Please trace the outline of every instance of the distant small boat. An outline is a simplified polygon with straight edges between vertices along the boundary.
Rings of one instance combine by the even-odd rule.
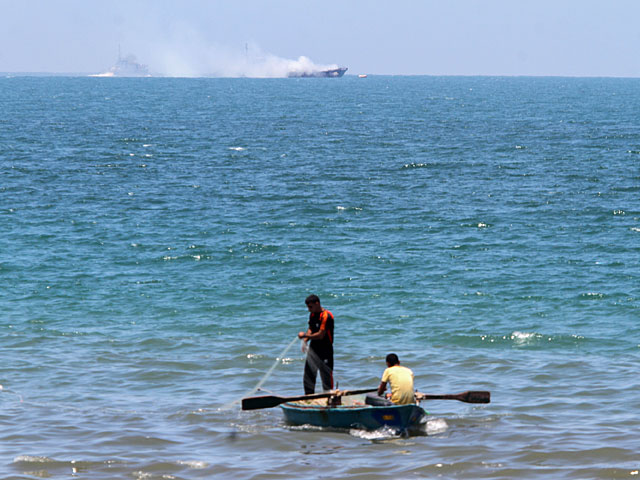
[[[420,431],[420,427],[427,414],[425,410],[415,404],[398,405],[373,406],[366,403],[363,396],[355,396],[351,397],[342,397],[343,404],[335,405],[327,405],[327,401],[307,400],[285,403],[281,406],[286,422],[292,425],[310,425],[320,427],[342,429],[356,428],[370,430],[374,430],[384,427],[390,427],[403,434],[415,431]]]
[[[287,75],[287,77],[292,78],[335,78],[342,77],[348,68],[344,67],[340,67],[340,68],[324,70],[306,71],[290,71]]]
[[[359,73],[358,78],[367,78],[367,75],[365,74],[360,74]]]

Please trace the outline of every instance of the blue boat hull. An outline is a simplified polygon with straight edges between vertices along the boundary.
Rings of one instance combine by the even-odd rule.
[[[294,425],[310,425],[322,427],[347,429],[354,428],[373,430],[386,426],[396,429],[403,432],[416,429],[427,414],[423,409],[416,405],[371,406],[367,405],[357,406],[335,406],[303,405],[291,403],[281,405],[287,423]]]

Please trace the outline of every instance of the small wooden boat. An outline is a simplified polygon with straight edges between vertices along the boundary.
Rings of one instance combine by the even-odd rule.
[[[375,430],[385,426],[395,429],[403,434],[419,430],[428,413],[416,404],[402,405],[386,404],[386,400],[366,398],[363,394],[378,391],[374,388],[357,390],[335,390],[324,393],[285,397],[274,395],[267,395],[242,398],[242,410],[253,410],[281,406],[287,423],[294,425],[309,425],[321,427],[344,429],[356,428]],[[425,400],[456,400],[468,403],[490,403],[490,391],[466,391],[458,394],[427,394],[416,392],[415,397],[417,402]]]
[[[347,429],[354,428],[370,430],[374,430],[384,427],[390,427],[402,433],[419,430],[420,426],[427,414],[424,409],[415,404],[374,406],[365,403],[364,396],[352,396],[350,397],[342,397],[340,404],[331,404],[324,400],[302,400],[294,402],[288,402],[280,405],[282,409],[287,423],[293,425],[309,425],[328,428]]]

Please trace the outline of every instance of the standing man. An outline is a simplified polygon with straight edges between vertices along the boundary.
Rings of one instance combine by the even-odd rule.
[[[331,312],[321,307],[319,296],[309,294],[305,302],[310,313],[307,332],[299,332],[298,336],[305,344],[309,343],[304,372],[303,382],[305,394],[313,394],[315,390],[316,377],[319,369],[324,392],[333,389],[333,352],[334,318]]]
[[[410,369],[400,365],[399,357],[394,353],[389,353],[386,358],[387,369],[383,373],[382,379],[377,392],[379,396],[383,396],[389,382],[391,389],[391,402],[398,405],[411,404],[416,402],[414,392],[414,374]]]

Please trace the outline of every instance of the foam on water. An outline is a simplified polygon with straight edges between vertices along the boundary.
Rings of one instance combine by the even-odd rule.
[[[445,419],[439,418],[434,419],[430,418],[425,422],[425,431],[427,435],[435,435],[443,433],[447,431],[449,427]]]
[[[184,465],[192,469],[204,469],[210,466],[209,465],[208,463],[203,461],[198,461],[192,460],[190,461],[181,461],[175,462],[179,465]]]
[[[291,425],[287,427],[289,429],[293,431],[314,431],[318,432],[327,431],[327,429],[323,427],[314,425],[306,424],[302,424],[304,425]]]
[[[389,426],[385,426],[375,430],[353,429],[349,429],[349,434],[354,437],[363,439],[375,442],[381,442],[396,439],[401,437],[401,432],[394,428]]]
[[[541,338],[542,336],[538,334],[531,332],[520,332],[516,331],[511,334],[510,338],[516,341],[516,343],[523,344],[528,342],[537,338]]]
[[[20,455],[14,458],[14,463],[56,463],[56,461],[50,458],[46,457],[35,456],[25,455]]]
[[[384,426],[375,430],[368,430],[353,428],[349,430],[349,434],[354,437],[376,442],[383,442],[406,437],[403,433],[392,427]],[[436,435],[441,434],[447,431],[449,427],[445,419],[437,418],[429,418],[424,420],[419,430],[421,430],[427,435]]]

